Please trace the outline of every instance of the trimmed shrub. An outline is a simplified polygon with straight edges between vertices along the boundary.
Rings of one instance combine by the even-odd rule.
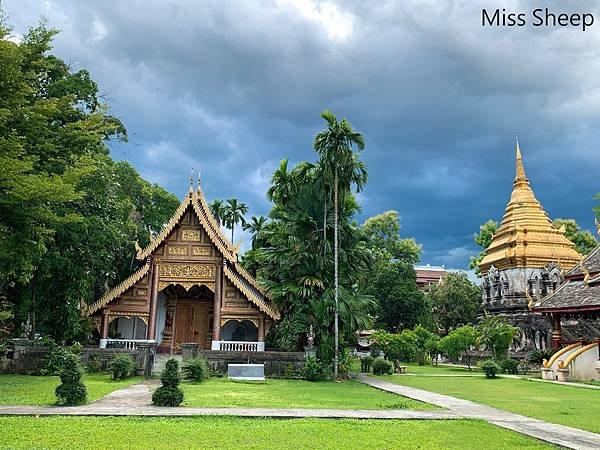
[[[53,346],[50,351],[43,359],[41,363],[40,374],[44,376],[53,376],[60,375],[65,365],[68,356],[73,354],[63,347],[57,346]]]
[[[486,378],[495,378],[496,376],[499,371],[499,367],[497,363],[493,360],[491,359],[487,359],[481,363],[481,369],[484,371]]]
[[[387,374],[391,375],[393,372],[393,366],[391,362],[381,357],[377,357],[373,362],[372,366],[374,375],[380,375]]]
[[[514,374],[516,375],[518,373],[519,361],[516,360],[511,358],[507,358],[500,361],[500,368],[502,372],[503,373],[510,374]]]
[[[361,372],[365,373],[369,373],[373,363],[374,359],[376,359],[369,355],[364,357],[360,358],[361,364]]]
[[[201,356],[195,356],[197,357],[192,357],[185,360],[182,365],[182,374],[184,379],[194,383],[201,382],[210,378],[210,374],[208,364],[205,358]]]
[[[121,379],[125,379],[130,377],[133,372],[136,368],[135,362],[129,354],[116,354],[111,360],[109,364],[109,369],[112,373],[113,380]]]
[[[179,405],[183,400],[184,396],[182,391],[178,386],[181,380],[181,376],[179,370],[179,365],[176,359],[169,359],[166,363],[165,370],[162,372],[161,377],[162,386],[155,391],[152,396],[152,404],[156,406],[169,406],[174,407]]]
[[[96,353],[94,353],[90,355],[86,364],[86,372],[91,373],[97,373],[101,371],[102,369],[102,363],[100,355]]]
[[[81,379],[83,372],[78,355],[69,353],[65,356],[64,365],[60,375],[61,384],[55,390],[55,394],[57,398],[57,404],[69,406],[76,405],[80,405],[86,402],[87,396],[87,390]]]
[[[301,370],[301,376],[308,381],[318,381],[324,379],[325,373],[323,366],[317,358],[313,357],[306,357],[304,361],[304,366]]]

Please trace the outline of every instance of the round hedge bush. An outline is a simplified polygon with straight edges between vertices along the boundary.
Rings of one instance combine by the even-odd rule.
[[[205,358],[201,356],[195,356],[197,357],[192,357],[185,360],[182,365],[182,374],[184,379],[194,383],[201,382],[210,378],[210,374],[208,364]]]
[[[481,369],[484,371],[486,378],[495,378],[500,369],[498,365],[495,361],[491,359],[486,359],[488,360],[483,361],[481,365]]]
[[[393,366],[391,362],[381,357],[377,357],[373,362],[372,366],[373,374],[378,375],[389,374],[390,376],[393,372]]]
[[[109,369],[112,373],[113,379],[124,379],[129,378],[136,368],[136,365],[133,359],[129,354],[116,354],[111,360],[109,364]]]

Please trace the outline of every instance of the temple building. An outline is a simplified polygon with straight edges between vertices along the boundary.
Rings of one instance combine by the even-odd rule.
[[[531,310],[549,317],[553,327],[552,338],[553,347],[560,348],[549,361],[544,361],[543,376],[547,379],[557,379],[561,381],[598,379],[600,373],[600,244],[578,264],[565,274],[565,281],[551,294],[536,302]],[[600,235],[600,223],[597,229]]]
[[[429,264],[425,265],[415,265],[414,267],[416,275],[416,281],[417,285],[421,290],[428,291],[432,285],[439,284],[447,272],[444,266],[432,266]]]
[[[192,186],[169,221],[145,249],[137,247],[136,258],[144,264],[134,273],[85,310],[84,314],[92,318],[100,337],[100,347],[117,346],[133,348],[140,342],[156,342],[159,352],[178,352],[182,343],[198,343],[200,349],[247,351],[263,351],[266,334],[271,324],[280,318],[279,312],[253,278],[238,262],[237,249],[227,240],[213,216],[199,187],[195,191]]]
[[[504,316],[514,325],[520,327],[523,331],[521,343],[515,350],[527,351],[546,348],[550,345],[551,325],[548,318],[531,312],[530,305],[555,291],[562,279],[562,271],[571,269],[580,262],[581,256],[575,249],[575,245],[565,236],[564,230],[555,227],[535,195],[526,176],[518,141],[516,148],[516,173],[511,196],[500,225],[479,266],[482,277],[482,306],[484,311],[490,314]]]

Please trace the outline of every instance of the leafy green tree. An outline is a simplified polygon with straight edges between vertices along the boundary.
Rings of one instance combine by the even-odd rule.
[[[490,219],[486,222],[480,226],[480,232],[474,234],[474,239],[476,244],[482,248],[481,252],[475,257],[471,257],[469,265],[469,268],[475,271],[476,274],[479,274],[479,264],[483,259],[485,255],[485,250],[488,248],[492,241],[494,233],[496,233],[498,227],[498,223]]]
[[[107,141],[127,139],[124,125],[108,112],[108,106],[100,100],[97,86],[85,69],[73,72],[66,63],[49,53],[56,30],[48,29],[44,23],[28,31],[19,44],[9,41],[10,30],[3,22],[0,26],[0,193],[0,301],[5,299],[18,324],[32,313],[34,331],[49,332],[55,339],[85,339],[90,330],[89,323],[80,317],[80,308],[102,294],[106,287],[128,274],[132,268],[136,240],[147,245],[150,233],[159,231],[178,203],[176,197],[141,179],[130,165],[110,159]]]
[[[435,347],[438,340],[438,336],[418,324],[413,331],[415,338],[415,350],[416,358],[418,365],[425,365],[427,358],[431,350]]]
[[[469,350],[476,346],[479,335],[477,329],[470,325],[465,325],[452,331],[440,340],[438,347],[441,352],[453,360],[457,360],[464,354],[468,368],[471,371]]]
[[[386,357],[393,363],[396,370],[402,361],[409,362],[415,360],[417,353],[417,342],[418,338],[414,331],[410,330],[404,330],[400,333],[391,333],[381,330],[372,334],[370,337],[371,342],[383,350]]]
[[[433,311],[433,315],[439,330],[444,334],[446,334],[459,326],[475,322],[481,299],[481,295],[480,288],[469,280],[465,273],[449,272],[442,279],[441,283],[432,286],[428,296],[431,302]]]
[[[598,242],[592,233],[586,230],[582,230],[581,228],[574,219],[556,219],[552,221],[556,228],[560,229],[564,227],[566,237],[575,244],[577,250],[581,255],[586,255],[592,251],[598,244]]]
[[[364,149],[365,144],[363,135],[355,131],[351,125],[345,118],[339,122],[331,111],[326,110],[321,113],[321,117],[327,122],[327,129],[317,134],[315,138],[314,147],[320,157],[320,166],[323,170],[322,174],[326,180],[333,181],[334,227],[334,295],[335,302],[334,313],[334,377],[338,377],[339,349],[339,236],[339,197],[350,191],[352,184],[356,186],[357,191],[361,190],[366,182],[367,174],[365,166],[358,158],[352,148],[356,147],[359,151]]]
[[[416,274],[413,266],[419,259],[421,248],[413,239],[400,239],[400,221],[397,211],[391,210],[367,219],[362,227],[367,239],[367,246],[372,256],[372,263],[369,270],[368,282],[363,287],[365,293],[373,296],[378,302],[377,323],[389,332],[398,332],[405,328],[412,328],[418,324],[428,325],[431,323],[430,308],[422,291],[418,289],[416,282]]]
[[[223,220],[227,228],[231,230],[231,241],[233,244],[235,226],[239,223],[244,224],[245,222],[244,216],[248,211],[248,207],[245,203],[241,203],[235,198],[231,198],[226,201],[224,208]]]
[[[491,352],[494,360],[505,358],[511,345],[519,339],[521,335],[521,329],[509,324],[506,319],[500,316],[492,316],[486,314],[485,318],[481,322],[477,328],[479,335],[477,338],[477,346],[484,346],[487,350]]]

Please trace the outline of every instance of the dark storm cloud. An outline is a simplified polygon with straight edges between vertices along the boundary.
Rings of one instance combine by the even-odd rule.
[[[401,211],[404,235],[413,236],[425,246],[424,262],[465,268],[475,250],[471,235],[486,218],[500,219],[510,192],[514,168],[514,135],[519,134],[529,178],[551,217],[574,217],[587,228],[592,228],[592,197],[600,188],[596,176],[600,161],[596,123],[600,120],[599,44],[600,16],[597,2],[572,2],[570,11],[593,11],[598,24],[587,31],[535,29],[490,29],[481,27],[481,7],[532,11],[534,2],[498,4],[491,2],[351,2],[275,1],[271,2],[99,1],[9,1],[3,3],[18,35],[44,13],[51,25],[62,29],[54,50],[75,68],[87,67],[130,132],[132,143],[114,148],[114,156],[131,161],[144,176],[182,195],[191,165],[201,166],[205,190],[210,198],[235,196],[250,204],[252,214],[264,214],[269,206],[263,196],[271,173],[283,156],[296,161],[314,157],[311,139],[322,126],[318,113],[326,107],[349,119],[366,134],[368,147],[363,156],[369,167],[370,183],[361,197],[365,217],[391,208]],[[561,2],[545,2],[541,7],[560,7]]]

